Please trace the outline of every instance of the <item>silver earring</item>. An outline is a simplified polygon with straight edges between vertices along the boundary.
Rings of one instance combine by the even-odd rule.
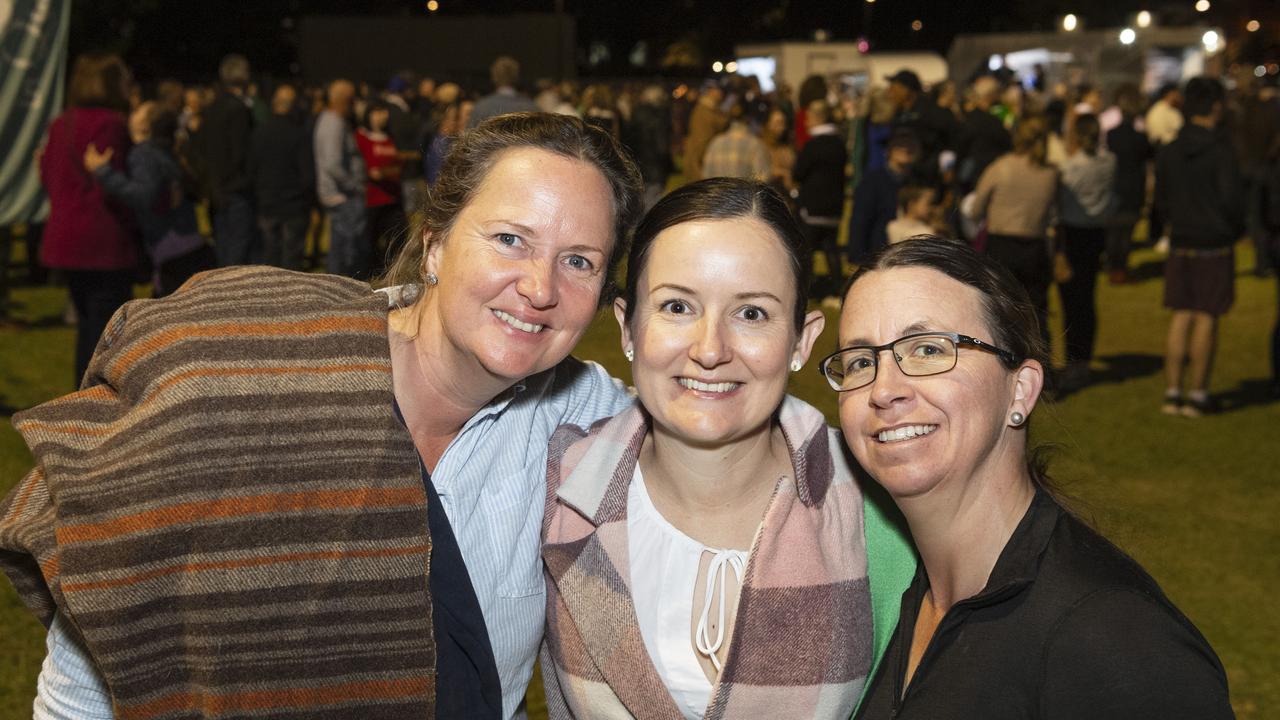
[[[624,351],[624,355],[629,362],[634,362],[634,349],[628,348]]]
[[[438,276],[434,273],[428,272],[425,276],[425,281],[427,285],[432,286],[436,286],[439,281]]]
[[[793,372],[799,372],[802,368],[802,363],[797,359],[793,359],[790,365],[790,370]]]
[[[1023,413],[1017,411],[1013,411],[1010,416],[1010,423],[1015,427],[1022,425],[1026,418]]]

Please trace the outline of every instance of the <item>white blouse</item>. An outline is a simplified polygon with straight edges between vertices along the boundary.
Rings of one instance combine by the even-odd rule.
[[[727,641],[724,588],[728,573],[735,573],[740,588],[748,555],[745,551],[709,548],[683,533],[664,518],[653,504],[637,464],[628,495],[628,540],[632,595],[645,647],[668,691],[687,720],[701,720],[711,697],[713,687],[700,665],[699,655],[709,659],[719,669],[717,653]],[[695,645],[690,642],[690,623],[694,606],[694,592],[704,552],[712,554],[705,597],[699,599],[700,612]],[[718,631],[714,636],[706,629],[710,617],[719,617]]]

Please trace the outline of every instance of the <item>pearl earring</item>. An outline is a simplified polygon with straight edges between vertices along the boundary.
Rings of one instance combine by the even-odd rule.
[[[793,372],[799,372],[802,368],[802,363],[797,359],[793,359],[790,365],[790,370]]]
[[[1010,416],[1010,423],[1015,427],[1022,425],[1026,418],[1025,418],[1024,414],[1018,411],[1013,411]]]
[[[432,286],[436,286],[439,281],[438,276],[434,273],[428,272],[425,276],[425,281],[427,285]]]
[[[630,362],[634,361],[634,349],[628,347],[624,352],[626,359]]]

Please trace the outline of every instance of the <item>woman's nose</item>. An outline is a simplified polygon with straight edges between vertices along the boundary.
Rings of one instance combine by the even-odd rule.
[[[556,273],[552,263],[539,259],[530,259],[522,269],[521,276],[516,285],[517,292],[522,296],[535,308],[543,308],[554,306],[558,300],[558,292],[556,286]]]
[[[723,336],[723,327],[715,318],[705,317],[698,322],[697,329],[697,334],[690,353],[692,359],[700,365],[707,368],[715,367],[728,361],[732,355],[730,347]]]
[[[876,375],[871,385],[870,399],[875,406],[886,408],[899,401],[906,399],[911,393],[911,378],[902,372],[895,359],[892,350],[884,350],[878,357]]]

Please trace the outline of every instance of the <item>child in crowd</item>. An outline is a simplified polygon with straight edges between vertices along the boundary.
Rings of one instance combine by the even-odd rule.
[[[935,202],[936,194],[932,187],[921,185],[905,185],[898,193],[898,211],[896,219],[892,220],[887,224],[886,231],[889,244],[897,243],[917,235],[938,233],[936,219],[937,211]]]

